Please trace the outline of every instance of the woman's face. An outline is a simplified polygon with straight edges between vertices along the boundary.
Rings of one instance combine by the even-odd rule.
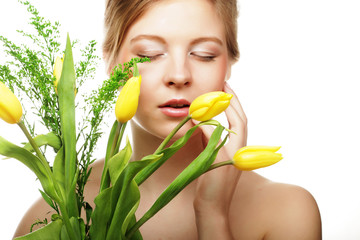
[[[198,96],[206,92],[223,90],[224,82],[229,75],[230,65],[222,20],[216,14],[213,5],[206,0],[172,0],[168,1],[160,1],[153,6],[131,26],[125,38],[118,57],[119,62],[129,61],[132,57],[149,57],[151,62],[138,65],[142,80],[141,90],[138,109],[134,119],[136,124],[157,137],[165,138],[168,134],[188,113],[189,104]],[[189,122],[178,134],[182,136],[193,123]]]

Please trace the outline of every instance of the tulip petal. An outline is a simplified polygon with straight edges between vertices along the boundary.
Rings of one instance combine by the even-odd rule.
[[[56,79],[56,82],[58,82],[58,81],[61,77],[62,70],[63,64],[63,59],[61,57],[57,56],[55,62],[54,67],[54,71],[53,73]]]
[[[201,95],[194,100],[191,104],[189,109],[189,113],[192,118],[199,121],[205,121],[210,119],[221,113],[223,111],[229,106],[232,95],[221,91],[215,91],[213,92],[206,93],[202,95]]]
[[[267,146],[255,145],[253,146],[246,146],[238,150],[236,154],[239,154],[245,152],[263,151],[277,152],[281,147],[279,146]]]
[[[276,163],[282,159],[282,154],[276,153],[281,147],[265,146],[247,146],[238,150],[235,154],[233,158],[233,162],[234,166],[241,170],[249,171],[260,168],[269,166]]]
[[[192,118],[195,119],[196,119],[200,121],[204,121],[202,120],[201,120],[206,113],[208,111],[209,107],[204,107],[200,108],[193,112],[191,115]]]
[[[57,88],[59,81],[60,80],[63,67],[64,56],[63,54],[63,58],[62,58],[58,56],[57,56],[54,64],[54,68],[53,75],[55,76],[55,80],[54,85],[56,93],[57,93]]]
[[[230,101],[226,100],[228,101],[221,101],[215,102],[213,106],[209,108],[208,112],[201,118],[205,119],[200,121],[204,121],[212,118],[218,115],[224,111],[230,104]]]
[[[0,81],[0,118],[4,120],[6,122],[10,124],[14,124],[19,122],[21,120],[22,114],[22,108],[21,104],[17,98],[13,93],[4,83]]]
[[[260,168],[266,167],[274,164],[278,162],[283,158],[281,154],[277,153],[273,153],[268,151],[260,151],[256,152],[247,152],[243,153],[236,159],[234,159],[234,166],[241,170],[248,171],[254,170]]]
[[[140,94],[141,76],[137,77],[133,77],[129,79],[122,89],[117,100],[115,108],[115,114],[118,121],[124,123],[130,120],[135,114],[137,110],[139,97]]]
[[[211,92],[203,94],[197,97],[192,103],[190,107],[191,110],[191,108],[196,109],[201,108],[205,106],[206,106],[210,107],[219,96],[219,94],[221,94],[224,92],[215,91],[213,92]]]

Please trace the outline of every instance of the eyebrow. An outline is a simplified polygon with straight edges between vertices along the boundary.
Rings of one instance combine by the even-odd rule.
[[[130,42],[131,43],[138,41],[143,39],[156,41],[162,43],[162,44],[166,44],[166,42],[163,38],[159,36],[153,35],[141,34],[143,35],[139,35],[131,39]]]
[[[204,42],[214,42],[220,45],[221,47],[223,44],[223,43],[219,38],[215,37],[203,37],[195,39],[190,43],[193,45]]]
[[[130,40],[130,43],[132,43],[143,39],[156,41],[162,43],[162,44],[166,44],[166,43],[165,39],[159,36],[155,35],[141,34],[142,35],[138,35]],[[214,42],[220,45],[221,47],[223,44],[223,43],[219,38],[215,37],[201,37],[193,40],[191,43],[193,45],[204,42]]]

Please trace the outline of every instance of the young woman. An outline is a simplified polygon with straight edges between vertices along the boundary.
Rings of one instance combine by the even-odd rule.
[[[236,38],[237,7],[235,0],[108,0],[105,15],[106,36],[104,46],[104,55],[110,69],[117,64],[127,61],[134,57],[150,57],[151,63],[138,64],[143,79],[138,110],[131,124],[133,139],[133,160],[137,160],[153,152],[173,128],[187,115],[189,104],[199,95],[207,92],[223,90],[234,95],[226,114],[230,129],[237,133],[231,135],[229,141],[219,153],[216,162],[231,159],[236,150],[246,145],[247,133],[247,120],[239,101],[234,93],[226,82],[230,77],[232,64],[237,60],[239,53]],[[191,184],[163,209],[139,229],[145,239],[263,239],[272,240],[321,239],[321,221],[316,202],[307,191],[299,187],[271,182],[253,172],[241,172],[230,166],[220,168],[205,174]],[[141,201],[137,214],[141,217],[166,187],[202,150],[212,131],[212,127],[202,127],[189,141],[185,147],[176,154],[145,182],[141,186]],[[29,231],[30,225],[38,218],[50,217],[52,212],[43,200],[39,200],[28,212],[18,227],[17,236],[24,234]],[[87,201],[92,202],[98,191],[103,162],[94,163],[91,179],[86,190]],[[194,123],[189,121],[178,133],[175,138],[182,136]]]

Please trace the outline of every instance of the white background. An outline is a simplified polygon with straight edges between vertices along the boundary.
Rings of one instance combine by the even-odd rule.
[[[360,161],[360,96],[359,92],[360,70],[360,38],[359,33],[360,13],[360,2],[356,0],[304,0],[300,1],[278,0],[240,0],[239,37],[241,55],[240,60],[233,68],[230,83],[237,93],[249,119],[249,137],[248,144],[281,145],[284,160],[272,167],[257,171],[272,180],[299,185],[310,191],[317,200],[322,216],[324,239],[337,239],[351,240],[360,239]],[[1,239],[10,239],[23,214],[39,196],[38,189],[39,185],[32,173],[18,162],[11,160],[0,160],[0,233]],[[40,14],[51,19],[60,21],[63,33],[69,32],[73,39],[77,38],[85,42],[94,38],[101,44],[104,1],[94,0],[61,0],[34,0],[33,4],[40,10]],[[17,40],[15,29],[27,29],[27,15],[23,6],[13,0],[1,0],[0,5],[0,35],[4,35],[13,40]],[[24,140],[17,127],[0,122],[0,135],[16,143]],[[97,79],[105,79],[103,65],[99,65],[98,75]],[[1,47],[0,61],[3,55]],[[102,151],[97,156],[102,157]]]

